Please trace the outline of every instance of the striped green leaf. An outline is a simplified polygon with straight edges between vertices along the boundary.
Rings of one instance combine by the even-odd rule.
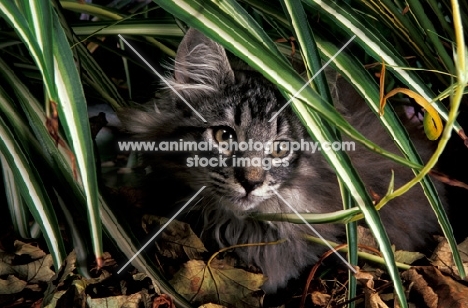
[[[87,118],[86,103],[80,81],[71,50],[63,30],[58,20],[56,13],[51,10],[49,1],[42,1],[38,4],[33,4],[30,8],[29,4],[23,3],[21,8],[30,16],[26,19],[13,1],[8,0],[0,2],[0,14],[13,26],[33,57],[42,75],[49,99],[58,103],[58,112],[68,140],[75,154],[78,168],[87,202],[88,210],[88,218],[96,257],[100,258],[102,251],[101,228],[99,213],[99,205],[97,197],[97,184],[92,142]],[[53,55],[53,66],[49,68],[50,56]],[[30,31],[34,28],[36,36]],[[44,16],[35,16],[41,14],[44,10]],[[44,23],[39,22],[45,17]],[[51,17],[47,17],[49,11]],[[43,52],[49,52],[46,56]]]
[[[14,178],[23,198],[35,220],[40,224],[43,233],[47,234],[45,239],[56,266],[60,266],[65,256],[66,256],[62,238],[57,220],[51,203],[39,174],[20,146],[16,141],[14,135],[8,127],[4,120],[0,117],[0,151],[13,173]]]
[[[88,212],[88,220],[95,256],[99,259],[102,253],[102,242],[100,214],[100,206],[98,200],[98,188],[96,174],[96,169],[93,151],[93,147],[87,114],[86,102],[80,80],[70,48],[62,27],[59,22],[57,15],[54,12],[53,17],[54,41],[53,48],[55,67],[56,72],[55,77],[55,82],[59,98],[58,112],[68,140],[72,146],[73,151],[75,154],[83,189],[85,193]]]
[[[22,199],[21,194],[19,190],[12,170],[9,166],[4,155],[0,153],[0,165],[2,169],[3,177],[8,206],[10,214],[14,229],[21,237],[26,238],[30,238],[29,223],[29,213],[27,208]]]

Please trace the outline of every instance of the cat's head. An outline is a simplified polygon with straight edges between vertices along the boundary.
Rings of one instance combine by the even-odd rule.
[[[208,186],[205,190],[215,202],[227,205],[231,210],[240,212],[260,210],[258,206],[275,196],[274,189],[279,191],[297,184],[299,174],[311,173],[304,153],[291,150],[291,142],[299,142],[308,138],[304,129],[299,120],[290,107],[285,108],[275,116],[286,103],[285,99],[273,84],[269,82],[258,73],[244,66],[239,69],[232,68],[224,48],[194,29],[190,29],[180,44],[175,61],[173,77],[167,79],[167,91],[165,96],[157,100],[148,110],[128,112],[122,115],[128,130],[137,134],[143,139],[158,143],[172,141],[187,147],[185,150],[152,152],[147,155],[153,158],[153,172],[166,184],[172,178],[197,190],[202,186]],[[193,150],[196,142],[198,147],[205,145],[212,146],[209,150]],[[153,185],[159,185],[157,181]]]

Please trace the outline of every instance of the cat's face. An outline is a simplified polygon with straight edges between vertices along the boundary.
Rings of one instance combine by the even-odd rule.
[[[290,143],[306,139],[306,134],[299,120],[290,108],[286,108],[276,115],[279,110],[285,105],[286,101],[276,88],[257,73],[250,70],[233,71],[222,47],[191,29],[182,42],[177,54],[174,78],[169,81],[173,89],[168,89],[167,97],[156,102],[157,111],[152,110],[152,115],[133,116],[141,119],[141,131],[154,141],[180,141],[184,143],[196,143],[198,149],[190,148],[179,151],[150,153],[154,172],[156,176],[168,173],[172,176],[163,175],[166,180],[173,178],[197,191],[202,186],[206,186],[205,193],[210,198],[235,212],[257,211],[260,205],[275,196],[275,190],[280,191],[288,187],[304,167],[304,153],[291,150]],[[199,150],[201,144],[210,144],[211,148],[207,150]],[[206,122],[193,112],[194,108]],[[131,129],[137,131],[135,122]]]
[[[189,164],[189,176],[184,179],[192,186],[198,186],[203,182],[212,193],[223,198],[224,203],[228,203],[231,208],[236,211],[254,210],[258,204],[274,196],[274,191],[288,185],[291,177],[295,176],[301,155],[300,151],[291,151],[290,143],[304,138],[304,131],[298,120],[289,108],[274,116],[287,101],[273,87],[254,73],[238,82],[225,86],[219,94],[211,96],[199,101],[191,101],[194,107],[198,107],[207,121],[206,124],[189,117],[194,125],[192,132],[198,132],[193,136],[196,141],[212,143],[212,151],[189,152],[184,158]],[[208,161],[213,163],[203,164],[202,158]],[[199,158],[196,166],[195,154]]]

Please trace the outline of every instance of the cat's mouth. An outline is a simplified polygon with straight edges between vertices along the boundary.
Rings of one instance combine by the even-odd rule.
[[[269,196],[258,196],[250,193],[242,196],[235,196],[229,197],[231,205],[232,206],[234,211],[240,211],[238,210],[245,211],[254,210],[257,206],[266,200],[269,199]]]

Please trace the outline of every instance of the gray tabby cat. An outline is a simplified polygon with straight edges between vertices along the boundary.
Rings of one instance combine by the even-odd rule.
[[[197,204],[203,209],[204,230],[223,247],[243,243],[259,243],[287,239],[282,244],[236,249],[237,254],[247,263],[257,265],[268,278],[262,289],[271,293],[285,285],[290,278],[297,277],[306,266],[314,263],[325,249],[319,245],[307,243],[302,235],[312,233],[308,227],[284,222],[259,222],[249,216],[254,213],[290,213],[291,209],[275,194],[274,189],[300,213],[323,213],[343,209],[336,176],[319,152],[291,151],[276,147],[268,154],[264,151],[230,151],[218,148],[219,142],[252,140],[263,142],[312,140],[290,107],[282,111],[271,123],[267,121],[287,102],[276,88],[259,74],[245,67],[236,68],[231,65],[223,48],[197,31],[190,29],[178,48],[173,78],[168,80],[174,89],[207,120],[206,124],[170,89],[165,97],[142,109],[127,110],[120,115],[125,128],[141,140],[160,141],[213,141],[213,151],[151,152],[146,155],[152,167],[148,182],[148,191],[154,192],[154,207],[166,207],[171,204],[182,204],[204,185],[203,199]],[[392,241],[398,249],[413,250],[421,248],[439,229],[437,221],[419,187],[414,187],[410,192],[386,205],[380,214]],[[385,195],[393,169],[395,173],[395,187],[399,187],[413,177],[412,172],[356,145],[355,151],[348,153],[368,188],[380,196]],[[376,117],[349,85],[339,80],[336,84],[339,108],[352,124],[365,135],[385,148],[398,153],[394,144],[381,127]],[[279,159],[285,164],[268,169],[257,166],[232,167],[232,162],[238,157]],[[188,167],[187,161],[195,156],[225,158],[226,166]],[[336,240],[344,235],[343,225],[314,225],[326,239]],[[427,148],[422,137],[420,149]]]

